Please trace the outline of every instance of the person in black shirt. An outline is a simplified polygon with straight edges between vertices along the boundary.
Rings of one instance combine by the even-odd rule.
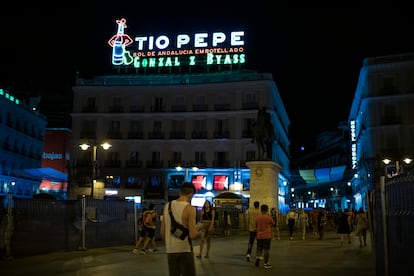
[[[206,241],[206,251],[205,258],[209,258],[209,254],[211,245],[211,237],[214,232],[214,229],[215,211],[210,201],[206,200],[202,208],[201,213],[201,222],[203,226],[202,227],[200,239],[200,251],[198,255],[195,257],[200,258],[201,258],[204,247],[204,241]]]

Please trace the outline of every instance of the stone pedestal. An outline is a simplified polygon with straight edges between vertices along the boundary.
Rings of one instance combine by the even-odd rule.
[[[269,210],[273,207],[278,208],[278,176],[281,169],[281,166],[276,163],[272,161],[250,161],[245,163],[250,169],[250,196],[249,207],[253,206],[254,201],[259,201],[260,205],[265,204],[269,205]]]

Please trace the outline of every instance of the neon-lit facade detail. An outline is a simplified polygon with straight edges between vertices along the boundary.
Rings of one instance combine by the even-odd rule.
[[[133,39],[124,32],[126,25],[126,19],[115,20],[118,26],[117,33],[109,39],[108,44],[113,48],[112,53],[112,64],[116,66],[131,66],[135,68],[157,68],[170,67],[221,65],[237,65],[244,64],[246,61],[244,46],[244,31],[235,31],[228,34],[223,32],[203,33],[196,33],[192,36],[185,34],[180,34],[175,36],[175,40],[165,35],[157,36],[138,36]],[[137,45],[134,51],[132,45],[127,51],[126,47],[131,45],[135,41]]]
[[[356,122],[357,121],[353,120],[351,122],[350,120],[351,145],[351,155],[352,169],[356,169],[357,167],[357,153],[356,134]]]
[[[4,90],[0,88],[0,96],[2,96],[11,101],[15,103],[16,104],[20,104],[20,100],[16,98],[15,97]]]
[[[133,43],[132,39],[128,35],[124,33],[124,29],[127,27],[125,19],[119,19],[121,20],[116,20],[116,22],[118,26],[117,30],[117,34],[112,37],[111,38],[108,42],[109,45],[113,48],[112,53],[112,64],[115,65],[120,65],[124,64],[126,65],[131,64],[133,60],[129,52],[125,50],[125,47]]]

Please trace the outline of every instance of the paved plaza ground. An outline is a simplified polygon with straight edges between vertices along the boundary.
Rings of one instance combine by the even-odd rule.
[[[248,240],[248,233],[239,233],[226,238],[221,236],[212,238],[210,258],[195,259],[197,275],[235,276],[250,275],[279,275],[288,276],[293,275],[298,276],[302,275],[347,276],[375,276],[375,262],[369,237],[367,247],[360,248],[357,238],[353,237],[351,244],[345,243],[341,245],[338,234],[332,231],[326,233],[324,240],[316,240],[311,238],[304,240],[297,238],[289,241],[287,232],[282,231],[280,240],[272,241],[270,256],[271,269],[265,269],[262,261],[259,267],[255,267],[253,262],[247,262],[245,257]],[[149,276],[168,275],[167,262],[163,244],[159,240],[158,245],[159,252],[146,255],[136,255],[132,253],[133,245],[92,249],[84,251],[61,252],[9,260],[0,262],[0,272],[1,276],[24,275],[84,275],[115,276],[120,275],[124,276],[131,275]],[[199,241],[195,240],[194,254],[198,254],[199,248]],[[255,252],[255,245],[252,252]]]

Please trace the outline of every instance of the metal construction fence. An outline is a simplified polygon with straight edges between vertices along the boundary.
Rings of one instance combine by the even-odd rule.
[[[3,243],[6,248],[6,256],[11,257],[21,257],[60,251],[83,250],[91,248],[130,244],[134,244],[136,227],[136,212],[134,208],[135,204],[131,201],[110,201],[96,200],[84,198],[80,200],[68,201],[37,199],[12,199],[12,207],[2,221],[1,238],[5,237]]]
[[[412,271],[412,259],[414,244],[414,177],[411,175],[399,175],[392,178],[388,178],[382,177],[379,189],[373,190],[369,197],[369,201],[370,215],[372,219],[371,227],[371,231],[373,238],[376,263],[376,271],[378,276],[385,275],[403,275],[407,271]]]
[[[96,200],[85,198],[77,200],[24,199],[14,198],[9,195],[11,203],[6,213],[1,220],[0,235],[1,239],[0,248],[5,248],[7,257],[22,257],[61,251],[85,250],[91,248],[125,245],[134,245],[138,236],[137,225],[139,214],[142,210],[138,209],[133,201]],[[242,213],[236,208],[229,206],[225,208],[217,208],[216,229],[216,235],[220,235],[224,232],[222,223],[224,210],[229,212],[231,216],[233,233],[246,230],[244,213]],[[160,239],[159,227],[161,221],[157,222],[156,238]],[[161,214],[163,205],[157,206],[157,211]]]

